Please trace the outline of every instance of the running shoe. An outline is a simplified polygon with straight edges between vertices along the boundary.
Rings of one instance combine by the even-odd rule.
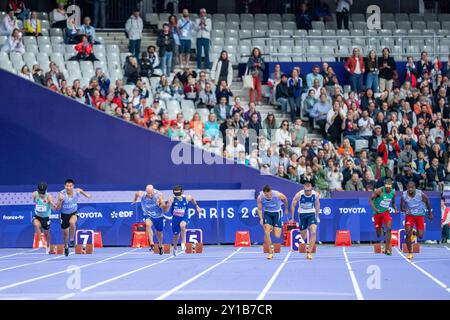
[[[309,251],[307,254],[307,258],[308,260],[312,260],[312,255]]]
[[[267,257],[268,260],[272,260],[273,258],[273,253],[270,253]]]
[[[69,248],[67,245],[64,249],[64,255],[67,256],[69,255]]]
[[[408,260],[412,260],[413,258],[413,254],[411,253],[409,253],[407,257]]]
[[[155,251],[154,250],[154,244],[151,244],[149,250],[151,252]]]
[[[46,250],[45,253],[46,254],[50,254],[50,246],[47,246],[45,250]]]
[[[177,248],[175,247],[173,247],[173,256],[176,256],[177,254]]]
[[[70,242],[70,246],[72,249],[75,245],[75,242],[76,241],[72,240]]]
[[[163,247],[161,246],[159,246],[159,254],[162,255],[163,255]]]
[[[386,249],[385,254],[389,256],[392,256],[392,249]]]

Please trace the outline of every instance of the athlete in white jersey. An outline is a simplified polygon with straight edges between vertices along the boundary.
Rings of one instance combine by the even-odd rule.
[[[312,256],[311,252],[315,244],[316,240],[316,235],[317,225],[320,221],[319,216],[320,207],[319,196],[317,192],[312,189],[312,184],[309,182],[305,182],[304,189],[298,192],[295,196],[292,202],[291,207],[292,223],[294,220],[294,213],[297,202],[299,202],[299,206],[297,211],[299,216],[300,229],[302,238],[305,239],[307,238],[307,230],[309,227],[310,235],[308,240],[307,255],[307,259],[312,261]]]

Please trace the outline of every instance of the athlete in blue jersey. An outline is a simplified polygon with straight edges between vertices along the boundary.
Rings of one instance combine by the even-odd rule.
[[[173,189],[173,194],[168,201],[165,210],[166,212],[169,211],[172,213],[172,220],[173,242],[173,253],[175,257],[177,253],[177,247],[180,231],[182,239],[181,244],[182,251],[184,251],[186,247],[186,226],[189,222],[189,219],[187,211],[188,203],[191,202],[193,203],[198,213],[200,213],[200,209],[201,210],[196,201],[191,195],[183,195],[183,189],[181,185],[176,185]]]
[[[430,222],[433,218],[431,205],[428,196],[420,190],[416,190],[416,185],[414,181],[409,181],[407,185],[407,191],[402,192],[401,203],[401,210],[406,213],[405,221],[406,243],[408,250],[408,254],[407,258],[411,260],[413,259],[412,248],[412,244],[417,236],[421,239],[423,238],[425,227],[425,216],[426,212]],[[417,232],[413,229],[415,225]]]
[[[304,189],[300,191],[295,195],[291,205],[291,209],[292,221],[294,221],[294,213],[297,203],[299,203],[298,209],[300,229],[302,238],[305,239],[307,238],[307,229],[309,228],[310,233],[308,241],[307,252],[307,259],[312,261],[312,256],[311,252],[314,247],[316,240],[316,234],[317,224],[320,222],[319,215],[320,208],[319,195],[316,191],[313,190],[311,182],[305,182]]]
[[[265,185],[257,198],[257,209],[260,220],[260,224],[264,227],[264,242],[269,250],[269,254],[266,258],[270,260],[273,259],[273,248],[271,236],[272,230],[276,239],[279,239],[281,235],[282,225],[281,219],[282,215],[282,211],[281,204],[284,203],[284,211],[286,215],[288,212],[288,202],[285,195],[275,190],[272,190],[269,185]]]
[[[71,179],[67,179],[64,185],[64,189],[60,192],[58,197],[57,210],[61,209],[61,227],[63,231],[64,254],[67,256],[69,255],[69,246],[68,242],[69,238],[69,230],[70,232],[70,246],[74,248],[74,242],[76,227],[77,220],[78,202],[80,194],[88,198],[91,198],[91,195],[80,188],[74,188],[74,181]]]
[[[45,182],[41,182],[38,186],[38,190],[32,193],[33,201],[35,205],[33,218],[32,222],[39,240],[41,239],[41,227],[46,239],[47,244],[46,249],[46,254],[48,254],[50,250],[50,216],[52,209],[56,211],[56,205],[55,207],[53,196],[47,193],[48,186]]]
[[[142,219],[146,224],[146,231],[148,238],[150,246],[150,252],[154,250],[153,232],[152,228],[154,225],[158,242],[159,254],[162,255],[163,253],[163,236],[164,220],[163,211],[165,208],[165,201],[161,192],[153,187],[152,185],[147,185],[145,191],[140,191],[136,192],[134,199],[132,203],[134,205],[139,197],[141,200],[142,215]]]

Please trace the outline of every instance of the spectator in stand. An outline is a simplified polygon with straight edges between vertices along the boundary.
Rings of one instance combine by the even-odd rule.
[[[45,80],[44,76],[43,71],[39,65],[38,64],[34,64],[32,68],[32,73],[33,79],[35,83],[44,86],[45,84]]]
[[[141,59],[139,61],[139,74],[141,77],[145,77],[149,78],[153,75],[154,69],[152,62],[148,59],[148,53],[144,51],[141,55]]]
[[[27,8],[26,7],[23,0],[9,0],[8,2],[8,6],[9,10],[14,11],[14,16],[21,20],[25,20],[28,19],[30,12],[31,11]]]
[[[85,35],[91,40],[93,44],[100,44],[100,43],[96,37],[95,29],[91,24],[91,18],[89,17],[84,17],[83,21],[83,25],[80,26],[80,32]]]
[[[326,127],[328,113],[332,108],[332,106],[327,102],[327,98],[326,94],[322,94],[321,93],[319,102],[315,104],[313,109],[310,114],[314,118],[317,125],[319,126],[321,134],[326,137],[325,125]]]
[[[417,63],[416,69],[417,71],[417,81],[418,87],[425,79],[425,75],[431,76],[430,75],[433,68],[432,62],[430,60],[427,52],[422,50],[421,54],[421,58]]]
[[[306,3],[301,3],[298,11],[296,14],[296,19],[297,29],[303,29],[308,30],[312,29],[313,14],[308,10]]]
[[[181,31],[179,30],[177,17],[174,15],[170,15],[168,21],[168,22],[171,34],[172,33],[174,41],[173,50],[173,54],[171,68],[171,72],[174,72],[175,66],[179,64],[180,64],[180,58],[179,54],[180,50],[180,41]]]
[[[125,31],[129,40],[128,51],[133,54],[138,61],[141,49],[141,43],[143,27],[143,21],[140,15],[140,11],[137,7],[130,16],[126,22],[125,27]]]
[[[58,28],[63,29],[66,27],[67,23],[68,16],[66,11],[65,8],[65,3],[63,2],[58,2],[57,4],[57,8],[53,9],[52,14],[53,20],[52,18],[53,24],[52,22],[51,28]]]
[[[374,50],[373,48],[369,53],[367,59],[365,63],[366,83],[365,89],[373,89],[373,93],[378,93],[378,75],[379,77],[378,60],[375,48]]]
[[[187,100],[190,100],[194,102],[194,104],[197,100],[199,92],[199,88],[196,84],[195,79],[191,74],[190,76],[189,74],[187,83],[184,86],[184,90],[186,97]]]
[[[338,29],[349,29],[349,24],[350,8],[353,3],[353,0],[336,0],[336,15],[337,25]]]
[[[151,45],[147,47],[148,58],[152,65],[154,70],[158,69],[159,72],[159,57],[157,53],[156,52],[156,47],[152,45]],[[156,76],[156,73],[155,74]],[[153,74],[152,75],[153,77]]]
[[[243,116],[244,110],[241,103],[240,98],[241,97],[236,96],[234,99],[234,103],[231,110],[232,115],[236,114],[234,113],[240,113],[242,117]]]
[[[188,67],[185,67],[181,73],[181,71],[176,74],[175,77],[179,79],[183,85],[187,84],[188,81],[188,77],[191,76],[195,79],[197,78],[197,74],[195,71]]]
[[[220,123],[226,120],[227,116],[231,116],[231,107],[228,103],[227,105],[226,97],[222,97],[220,100],[219,104],[217,104],[214,108],[214,113],[216,114],[217,120]]]
[[[64,43],[67,44],[78,44],[82,39],[82,37],[80,29],[76,24],[75,18],[72,18],[67,20],[67,26],[64,31]]]
[[[216,90],[215,95],[216,93],[216,99],[219,100],[222,96],[226,97],[226,103],[229,104],[229,101],[230,97],[233,97],[233,94],[231,90],[226,81],[227,80],[221,80],[219,84],[216,88]]]
[[[313,127],[313,123],[314,119],[311,115],[312,110],[314,109],[314,105],[318,102],[318,100],[315,95],[315,91],[314,89],[310,89],[308,90],[308,94],[306,97],[303,101],[304,112],[307,116],[309,120],[309,123],[310,127]]]
[[[303,83],[301,78],[299,77],[298,70],[294,68],[290,77],[287,82],[288,90],[288,100],[290,108],[291,118],[292,123],[296,118],[300,116],[301,112],[301,98]]]
[[[220,54],[219,58],[213,62],[213,65],[211,71],[211,80],[213,80],[215,85],[217,86],[222,80],[225,80],[229,87],[231,87],[233,77],[233,73],[232,64],[229,60],[228,57],[228,52],[224,50],[220,53]]]
[[[318,65],[314,65],[311,73],[307,74],[306,79],[306,84],[308,88],[310,88],[314,86],[314,82],[315,80],[319,80],[319,86],[322,87],[323,87],[324,82],[324,78],[320,72],[320,68]]]
[[[95,76],[90,80],[96,80],[98,84],[100,90],[100,94],[104,97],[108,94],[110,90],[110,86],[111,82],[110,79],[107,78],[102,69],[103,68],[96,68],[95,71]]]
[[[419,175],[415,174],[412,170],[412,168],[408,165],[407,165],[403,167],[403,174],[399,174],[397,177],[398,184],[402,186],[402,190],[406,190],[407,189],[407,185],[410,181],[414,182],[417,188],[419,187],[420,180]]]
[[[330,7],[324,0],[319,0],[316,6],[315,5],[315,10],[314,14],[317,20],[325,22],[328,21],[332,21],[333,18],[332,17]]]
[[[4,52],[8,54],[12,53],[13,52],[22,54],[25,53],[25,48],[22,41],[22,32],[15,28],[11,35],[7,38],[6,42],[1,46],[0,52]]]
[[[14,11],[10,10],[5,17],[4,17],[0,26],[0,35],[9,36],[11,36],[14,30],[19,28],[17,23],[17,19],[14,15]]]
[[[393,173],[397,162],[398,162],[398,157],[400,152],[400,148],[398,144],[394,139],[392,135],[388,134],[386,138],[383,139],[383,141],[378,148],[378,153],[383,159],[383,165],[389,167],[389,168]]]
[[[265,119],[264,120],[262,125],[264,130],[264,135],[270,142],[275,135],[275,130],[278,129],[279,126],[277,122],[273,112],[269,111]]]
[[[124,67],[124,76],[126,79],[126,83],[129,84],[136,84],[137,80],[139,76],[139,71],[137,61],[135,57],[131,55],[126,58],[126,61]]]
[[[431,161],[431,165],[426,171],[426,175],[428,183],[428,186],[431,190],[443,192],[444,184],[446,174],[444,168],[439,163],[439,162],[438,158],[433,158]]]
[[[362,112],[362,117],[358,120],[359,136],[361,138],[368,140],[372,137],[373,133],[374,125],[374,121],[373,119],[369,117],[369,113],[367,109]]]
[[[352,56],[348,58],[345,64],[345,68],[349,73],[349,80],[351,85],[351,89],[359,94],[363,89],[363,78],[365,70],[363,57],[360,54],[359,48],[354,48]]]
[[[249,108],[244,114],[244,119],[246,122],[250,121],[252,114],[255,113],[258,115],[258,121],[261,121],[261,116],[260,112],[257,111],[254,103],[252,102],[250,102],[248,106]]]
[[[25,34],[28,36],[33,36],[37,37],[41,35],[41,20],[37,18],[37,13],[36,11],[32,11],[30,17],[30,19],[27,19],[25,23]]]
[[[205,122],[205,131],[204,140],[206,139],[207,142],[211,145],[216,145],[219,143],[220,135],[219,125],[216,120],[216,114],[212,113],[208,115],[208,121]]]
[[[54,85],[58,88],[60,88],[60,83],[65,80],[65,78],[62,72],[60,72],[59,67],[54,62],[50,62],[49,67],[50,65],[50,68],[49,73],[48,71],[45,75],[44,81],[45,79],[45,84],[48,84],[48,80],[52,80],[53,85]]]
[[[250,102],[255,102],[254,94],[256,90],[257,96],[256,100],[258,105],[261,105],[262,101],[262,85],[263,73],[265,69],[265,63],[262,57],[260,49],[255,47],[252,51],[251,55],[248,60],[247,67],[249,71],[253,77],[253,89],[250,89],[249,92]]]
[[[327,122],[325,130],[328,134],[329,139],[332,143],[336,144],[340,144],[341,141],[342,127],[346,114],[342,107],[341,109],[341,104],[336,100],[333,104],[333,109],[330,110],[327,115]]]
[[[275,144],[279,146],[280,145],[285,145],[287,140],[288,141],[292,144],[292,140],[291,135],[289,129],[289,123],[287,120],[283,120],[285,121],[282,121],[281,125],[275,133]]]
[[[249,122],[248,123],[248,128],[251,132],[252,135],[254,135],[256,141],[256,137],[259,137],[262,132],[262,125],[258,118],[258,114],[257,113],[253,113]]]
[[[280,82],[276,87],[276,92],[275,96],[276,98],[276,102],[280,104],[281,108],[281,111],[286,114],[287,114],[287,108],[289,96],[288,79],[287,75],[283,74],[281,77],[281,81]]]
[[[402,170],[402,168],[406,166],[410,166],[411,167],[416,159],[417,159],[417,155],[415,151],[413,150],[411,142],[406,142],[403,150],[400,152],[399,157],[399,169]]]
[[[372,192],[374,191],[376,183],[374,179],[373,180],[373,175],[372,171],[369,170],[364,173],[364,177],[362,181],[363,186],[365,191]]]
[[[210,43],[210,35],[212,28],[212,24],[211,19],[207,17],[206,9],[202,8],[200,11],[199,18],[197,18],[195,24],[195,28],[197,36],[196,44],[197,52],[197,69],[201,69],[202,65],[202,50],[204,51],[205,57],[205,69],[210,69],[209,51]]]
[[[189,16],[189,12],[186,8],[182,10],[182,16],[178,22],[178,29],[180,32],[180,64],[181,68],[188,66],[190,60],[191,40],[192,36],[191,35],[193,27],[193,22],[190,21]]]
[[[197,107],[200,108],[206,108],[210,111],[216,107],[217,101],[216,96],[212,89],[211,83],[208,82],[207,84],[206,82],[205,89],[199,92],[199,102]]]
[[[162,31],[159,35],[156,42],[159,49],[159,54],[161,58],[161,68],[163,72],[167,75],[171,74],[173,55],[173,51],[176,44],[175,43],[172,32],[171,33],[169,24],[165,23]]]
[[[227,145],[226,148],[226,150],[232,159],[237,159],[240,152],[244,152],[245,154],[245,149],[244,145],[240,144],[237,138],[234,138],[232,143]]]
[[[33,81],[33,77],[30,71],[28,66],[26,65],[24,65],[21,69],[19,76],[20,76],[28,80]]]
[[[344,189],[347,191],[364,191],[365,189],[362,182],[361,181],[358,173],[356,172],[355,172],[351,174],[351,179],[346,182],[345,187]]]
[[[105,29],[106,27],[106,0],[93,0],[94,4],[94,16],[93,14],[94,20],[94,27],[97,28],[101,28]]]
[[[316,184],[316,180],[314,174],[310,165],[306,165],[305,170],[305,171],[300,177],[300,182],[301,184],[305,184],[306,182],[310,182],[314,188]]]
[[[417,73],[416,66],[415,64],[412,56],[408,56],[407,59],[407,61],[405,69],[405,81],[407,81],[411,83],[411,86],[415,88],[417,84]]]
[[[382,52],[383,56],[378,58],[378,69],[380,70],[379,77],[379,88],[380,92],[386,91],[391,92],[393,88],[393,71],[396,70],[396,64],[394,59],[390,55],[390,48],[384,48]]]
[[[233,124],[236,129],[242,129],[244,127],[245,123],[244,118],[243,120],[239,113],[235,113],[233,116]]]
[[[371,171],[373,172],[375,181],[379,182],[378,181],[378,180],[386,176],[385,166],[383,164],[383,158],[378,156],[375,161],[371,166]]]
[[[98,61],[98,60],[93,52],[93,44],[92,40],[88,40],[87,36],[83,35],[82,38],[81,42],[74,46],[77,53],[77,55],[70,58],[69,60],[74,61],[81,61],[79,60],[86,61]]]
[[[281,67],[280,64],[275,64],[274,68],[274,72],[269,75],[269,78],[267,82],[267,86],[271,89],[270,102],[270,104],[277,105],[276,98],[276,89],[278,85],[281,81],[281,77],[284,73],[281,71]]]

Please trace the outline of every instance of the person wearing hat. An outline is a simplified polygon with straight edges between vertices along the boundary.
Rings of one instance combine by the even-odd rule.
[[[141,48],[141,43],[143,27],[143,21],[140,16],[140,12],[139,8],[135,8],[132,14],[127,21],[125,25],[125,29],[127,37],[128,37],[129,41],[128,51],[138,59],[140,54]]]
[[[281,110],[283,113],[287,113],[287,109],[289,96],[288,81],[288,77],[286,74],[282,74],[280,83],[276,86],[276,90],[275,94],[276,100],[280,105],[281,106]]]
[[[36,233],[40,242],[41,238],[41,229],[42,227],[46,242],[46,254],[49,254],[50,250],[50,215],[52,210],[57,210],[54,200],[53,196],[47,192],[48,186],[46,182],[40,182],[37,187],[37,191],[32,192],[32,197],[34,205],[34,215],[32,221],[35,228]]]

